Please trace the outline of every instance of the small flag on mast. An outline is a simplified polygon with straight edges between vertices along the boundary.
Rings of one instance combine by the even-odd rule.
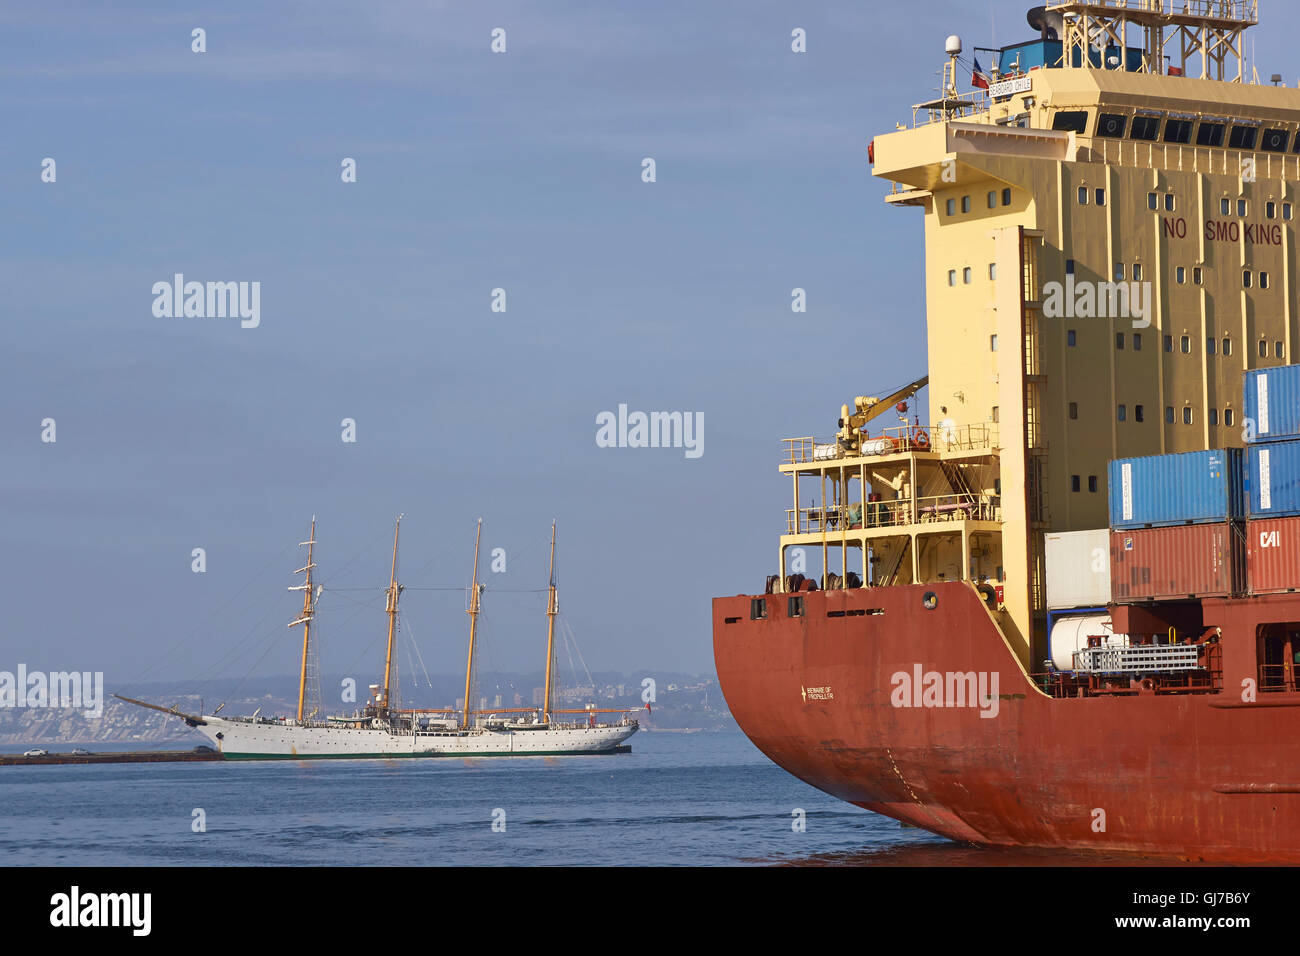
[[[990,86],[990,80],[988,75],[983,70],[976,55],[974,62],[974,68],[971,83],[974,88],[988,90]]]

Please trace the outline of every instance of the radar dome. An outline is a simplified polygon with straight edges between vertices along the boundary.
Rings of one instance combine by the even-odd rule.
[[[948,55],[953,56],[960,55],[963,51],[963,45],[960,36],[956,35],[950,35],[946,41],[946,51]]]

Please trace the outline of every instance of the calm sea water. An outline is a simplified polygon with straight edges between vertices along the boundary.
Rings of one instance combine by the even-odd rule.
[[[151,865],[668,865],[824,863],[845,859],[910,862],[898,852],[929,849],[968,852],[945,841],[835,800],[775,767],[742,734],[637,734],[631,754],[589,757],[76,765],[0,767],[0,864]],[[196,807],[206,814],[206,833],[191,832]],[[795,808],[806,812],[806,831],[791,829]],[[504,810],[505,832],[493,832],[493,814]]]

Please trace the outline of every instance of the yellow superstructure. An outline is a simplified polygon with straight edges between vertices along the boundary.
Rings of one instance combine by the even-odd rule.
[[[1242,370],[1289,363],[1297,343],[1295,230],[1300,207],[1300,89],[1241,82],[1241,32],[1255,22],[1255,3],[1196,0],[1049,4],[1041,41],[1003,50],[1002,68],[1043,51],[1058,64],[994,75],[991,90],[958,94],[953,50],[940,98],[914,108],[913,125],[874,139],[874,175],[893,182],[889,204],[921,207],[925,224],[930,419],[925,429],[905,425],[856,448],[792,439],[783,471],[792,475],[796,495],[781,544],[781,586],[788,589],[810,550],[821,552],[824,588],[961,579],[997,588],[1003,628],[1029,667],[1040,661],[1045,622],[1042,534],[1107,526],[1107,463],[1116,458],[1242,445]],[[1183,71],[1199,64],[1203,75],[1193,78],[1166,64],[1169,49]]]

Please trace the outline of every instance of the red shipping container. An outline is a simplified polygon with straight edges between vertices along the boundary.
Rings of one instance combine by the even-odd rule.
[[[1133,603],[1149,601],[1187,600],[1193,597],[1223,597],[1241,593],[1245,583],[1245,544],[1241,530],[1227,522],[1132,530],[1113,531],[1111,535],[1111,566],[1113,599],[1115,603]]]
[[[1253,520],[1247,523],[1248,587],[1251,594],[1277,593],[1300,590],[1300,517],[1282,517]]]

